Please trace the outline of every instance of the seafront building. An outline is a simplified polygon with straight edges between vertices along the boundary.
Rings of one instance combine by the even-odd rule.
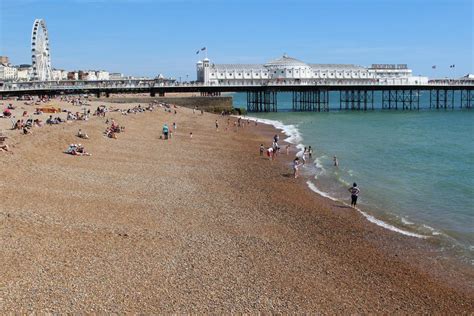
[[[9,64],[5,64],[1,63],[0,66],[0,80],[11,81],[13,81],[17,79],[17,75],[18,71],[16,67],[14,67]]]
[[[389,84],[425,84],[429,81],[427,77],[415,76],[412,75],[412,70],[408,68],[406,64],[374,64],[369,67],[365,67],[351,64],[310,64],[288,56],[286,54],[279,58],[271,61],[265,64],[214,64],[207,58],[197,62],[197,81],[209,85],[245,85],[262,84],[270,82],[288,84],[315,84],[334,81],[340,82],[351,81],[370,81]]]

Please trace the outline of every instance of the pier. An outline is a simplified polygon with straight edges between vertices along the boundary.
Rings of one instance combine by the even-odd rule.
[[[153,97],[164,97],[168,93],[196,93],[200,95],[209,97],[218,96],[223,93],[242,92],[247,93],[247,111],[252,112],[278,112],[278,93],[292,93],[292,111],[324,112],[334,110],[365,111],[374,110],[374,104],[379,104],[383,110],[420,110],[420,94],[429,93],[429,109],[452,109],[456,108],[471,109],[474,105],[474,80],[432,80],[425,84],[390,84],[358,80],[341,82],[337,80],[320,81],[309,84],[303,84],[296,82],[283,83],[278,81],[246,85],[189,83],[161,82],[154,80],[111,80],[107,81],[59,81],[37,82],[5,82],[0,88],[0,97],[4,98],[25,95],[46,95],[50,96],[74,94],[93,94],[99,97],[107,97],[114,93],[137,94],[147,94]],[[335,93],[339,95],[338,104],[330,106],[329,97]]]

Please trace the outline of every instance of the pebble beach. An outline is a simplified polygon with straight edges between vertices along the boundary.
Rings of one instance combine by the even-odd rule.
[[[0,125],[11,152],[0,152],[0,185],[2,196],[0,207],[0,313],[44,313],[311,313],[334,314],[365,313],[470,314],[474,312],[474,271],[470,268],[431,258],[429,241],[408,237],[372,224],[351,208],[318,195],[308,189],[304,176],[294,180],[289,164],[295,153],[283,154],[273,161],[259,155],[259,144],[270,145],[273,134],[280,132],[267,125],[250,123],[242,128],[234,128],[235,117],[222,116],[179,107],[176,114],[158,106],[154,111],[126,115],[109,111],[104,118],[93,116],[88,120],[34,128],[29,136],[10,130],[10,119],[0,119]],[[126,130],[113,139],[103,135],[106,119],[113,119]],[[70,143],[82,143],[91,156],[74,156],[63,153]],[[177,123],[177,128],[170,140],[160,139],[163,123],[170,125]],[[124,108],[137,105],[91,101],[91,111],[100,104]],[[75,136],[79,128],[89,135],[89,139],[80,139]],[[15,101],[19,112],[34,108]],[[56,101],[63,107],[74,107]],[[214,127],[218,119],[219,131]]]

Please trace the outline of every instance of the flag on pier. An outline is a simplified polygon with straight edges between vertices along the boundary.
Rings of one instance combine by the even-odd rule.
[[[199,51],[204,51],[208,49],[206,47],[202,47],[202,48],[196,51],[196,54],[199,54],[201,52]]]

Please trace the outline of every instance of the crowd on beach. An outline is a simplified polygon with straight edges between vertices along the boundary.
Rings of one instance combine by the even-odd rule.
[[[298,178],[300,174],[300,170],[307,162],[307,160],[312,159],[313,155],[313,150],[312,146],[308,146],[297,152],[291,164],[293,173],[294,180]],[[281,148],[279,144],[279,135],[275,134],[273,137],[271,146],[265,147],[263,143],[260,146],[259,151],[260,157],[263,157],[265,153],[270,161],[275,160],[281,153]],[[355,181],[352,186],[348,190],[351,194],[351,206],[355,208],[357,204],[358,197],[360,190]],[[290,153],[291,144],[287,143],[285,146],[285,150],[287,157]],[[337,168],[339,165],[338,157],[334,156],[333,159],[333,166]],[[238,126],[240,126],[240,117],[237,122]],[[216,129],[218,128],[217,121],[216,122]],[[257,124],[258,120],[254,122]],[[247,125],[249,122],[247,119]]]
[[[79,121],[88,121],[91,116],[101,117],[105,117],[108,112],[119,112],[122,116],[141,113],[162,108],[165,112],[176,115],[179,108],[175,105],[154,101],[145,106],[139,105],[124,109],[110,109],[103,105],[98,106],[92,115],[90,109],[84,107],[81,112],[77,111],[63,110],[66,114],[65,120],[58,115],[50,115],[46,120],[46,125],[58,125],[66,122]],[[5,109],[1,113],[0,117],[10,118],[12,125],[12,130],[18,130],[25,135],[31,134],[33,128],[40,128],[44,126],[43,122],[40,118],[35,119],[29,115],[27,111],[23,111],[22,118],[16,119],[12,112],[15,108],[14,104],[9,103]],[[251,122],[249,118],[245,119],[240,116],[235,119],[230,117],[231,112],[225,111],[221,111],[221,119],[227,118],[224,131],[232,131],[236,132],[240,129],[253,125],[258,126],[258,120]],[[312,159],[313,155],[313,148],[309,146],[297,152],[296,156],[292,161],[292,166],[293,176],[296,180],[300,175],[300,169],[306,164],[308,159]],[[279,144],[279,135],[275,133],[270,146],[266,147],[261,143],[259,151],[261,157],[266,154],[269,160],[273,161],[282,153],[282,149]],[[120,125],[113,119],[105,119],[106,128],[103,134],[108,138],[117,139],[117,134],[125,132],[125,127]],[[67,102],[75,106],[89,106],[87,96],[62,96],[57,99],[63,102]],[[163,124],[159,138],[165,140],[171,140],[177,129],[176,120],[172,124],[168,125],[168,123]],[[91,154],[87,152],[82,144],[71,143],[65,151],[65,153],[77,156],[90,156]],[[24,105],[39,105],[50,102],[52,98],[46,97],[41,97],[36,99],[28,98]],[[355,207],[360,190],[355,183],[349,190],[351,193],[351,205]],[[9,146],[3,142],[8,138],[0,134],[0,151],[10,151]],[[80,129],[75,136],[85,140],[89,139],[89,135]],[[197,114],[204,115],[204,110],[193,107],[193,115]],[[290,154],[291,144],[286,142],[285,147],[285,152],[287,156]],[[43,115],[42,108],[37,108],[33,115]],[[218,118],[215,121],[215,130],[219,132],[220,124]],[[333,165],[338,168],[339,162],[335,155],[333,158]],[[192,131],[189,131],[189,138],[193,137]]]

